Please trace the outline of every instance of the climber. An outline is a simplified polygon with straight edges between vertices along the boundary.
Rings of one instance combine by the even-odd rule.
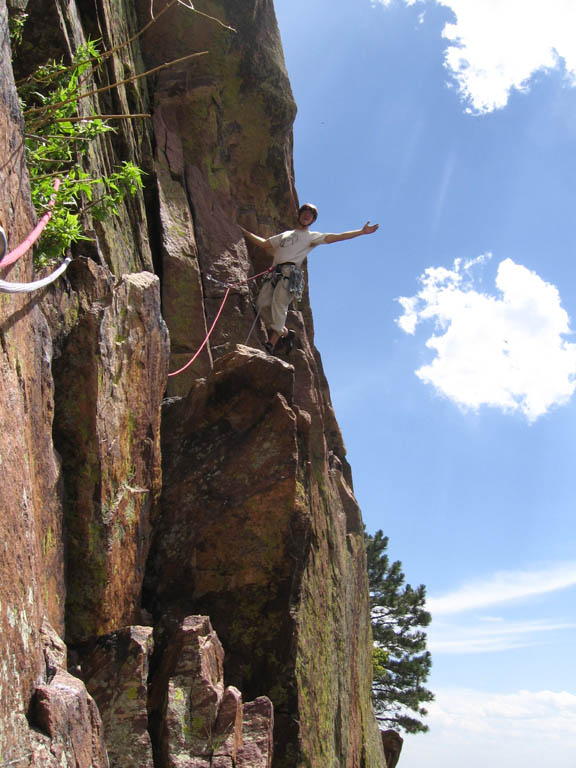
[[[274,270],[265,279],[256,302],[257,309],[265,323],[268,337],[264,347],[272,355],[283,343],[290,352],[294,338],[294,332],[287,329],[285,325],[289,305],[294,297],[301,297],[303,282],[302,266],[311,250],[318,245],[338,242],[373,233],[378,229],[378,224],[371,225],[369,221],[361,229],[335,234],[325,234],[309,230],[310,225],[316,221],[318,214],[317,206],[307,203],[299,207],[296,228],[268,238],[261,237],[241,228],[245,236],[248,240],[272,253]]]

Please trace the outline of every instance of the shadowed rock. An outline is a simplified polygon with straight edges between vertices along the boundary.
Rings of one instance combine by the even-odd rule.
[[[275,706],[275,764],[290,766],[299,749],[312,756],[312,762],[331,761],[336,754],[343,765],[352,765],[367,740],[377,755],[376,732],[368,698],[359,694],[370,687],[371,660],[366,597],[366,568],[358,507],[336,462],[331,470],[318,423],[294,403],[294,366],[239,344],[234,351],[216,360],[211,376],[198,380],[187,397],[166,403],[163,422],[164,488],[161,517],[151,551],[146,582],[150,610],[157,615],[167,604],[179,616],[193,608],[209,615],[226,649],[226,679],[248,698],[266,694]],[[326,734],[334,733],[334,740],[327,743]],[[317,444],[310,439],[314,430]]]

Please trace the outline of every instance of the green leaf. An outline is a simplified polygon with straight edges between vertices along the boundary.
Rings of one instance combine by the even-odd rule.
[[[81,167],[82,160],[87,154],[91,141],[103,134],[116,130],[100,118],[76,120],[68,119],[80,117],[79,108],[81,92],[90,88],[89,77],[91,70],[99,67],[101,59],[97,40],[90,39],[75,51],[72,68],[54,60],[40,67],[20,88],[19,95],[26,123],[25,149],[33,202],[40,215],[44,212],[53,194],[54,177],[60,176],[61,185],[54,207],[52,216],[39,242],[36,258],[44,263],[60,258],[63,252],[73,244],[88,239],[83,233],[85,216],[88,212],[96,219],[103,220],[110,216],[119,215],[119,206],[127,194],[135,194],[143,188],[142,178],[143,172],[132,163],[124,163],[109,174],[94,178]],[[44,111],[25,114],[30,106],[42,107]]]

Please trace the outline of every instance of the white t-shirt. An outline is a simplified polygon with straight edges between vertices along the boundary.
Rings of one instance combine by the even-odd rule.
[[[301,266],[312,248],[324,242],[325,234],[304,229],[297,229],[284,232],[268,238],[274,249],[274,254],[273,265],[289,262]]]

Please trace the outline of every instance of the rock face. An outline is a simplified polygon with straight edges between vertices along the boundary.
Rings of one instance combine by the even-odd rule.
[[[239,224],[267,236],[291,225],[297,202],[292,166],[292,124],[295,113],[272,3],[258,0],[197,0],[194,10],[173,0],[148,1],[132,0],[11,0],[10,13],[28,11],[15,68],[20,78],[48,57],[65,57],[90,35],[119,48],[99,78],[119,81],[178,58],[208,51],[97,96],[85,104],[86,114],[150,113],[150,120],[122,120],[94,146],[87,170],[97,175],[128,158],[146,170],[146,190],[120,206],[118,217],[85,222],[93,240],[76,246],[66,277],[39,295],[0,295],[0,467],[3,473],[0,626],[4,652],[0,673],[0,761],[42,766],[178,768],[385,768],[384,752],[370,704],[371,642],[362,520],[353,492],[351,474],[318,352],[314,348],[312,314],[306,299],[288,318],[299,339],[289,359],[270,358],[261,351],[262,327],[253,328],[255,283],[247,279],[268,266],[264,253],[246,247]],[[0,218],[12,249],[34,226],[22,138],[23,126],[14,82],[5,1],[0,0]],[[3,280],[29,280],[35,272],[31,253],[0,274]],[[167,377],[190,360],[220,311],[220,319],[202,353],[182,374]]]
[[[168,604],[183,614],[193,605],[210,616],[227,651],[226,677],[249,697],[265,691],[276,705],[276,765],[291,765],[301,749],[314,764],[359,765],[369,737],[369,705],[356,694],[361,685],[369,689],[370,638],[366,620],[365,581],[362,534],[354,517],[342,502],[345,489],[348,507],[354,500],[340,469],[328,469],[328,455],[308,414],[296,404],[294,366],[249,348],[241,346],[216,361],[212,376],[198,381],[187,398],[166,404],[164,419],[164,482],[163,509],[150,559],[149,584],[154,597],[149,606],[155,614]]]
[[[67,760],[72,757],[75,765],[89,768],[94,765],[107,766],[108,762],[99,712],[92,698],[88,695],[82,681],[65,671],[57,670],[50,684],[39,686],[35,691],[30,714],[32,724],[49,738],[50,748],[46,750],[36,749],[33,756],[39,765],[59,765],[62,759]]]
[[[381,732],[382,739],[386,761],[387,768],[395,768],[399,759],[403,744],[403,739],[396,731],[389,729]]]
[[[53,386],[50,370],[51,340],[46,320],[29,296],[15,294],[0,296],[0,466],[2,473],[0,528],[1,537],[0,632],[2,639],[2,663],[0,667],[0,752],[3,760],[15,759],[33,752],[26,714],[37,682],[46,678],[41,633],[42,619],[45,614],[57,629],[63,628],[63,598],[65,590],[61,509],[62,495],[59,460],[52,444]],[[12,244],[25,238],[34,221],[34,213],[31,207],[22,146],[21,119],[11,66],[5,0],[0,0],[0,115],[0,142],[1,172],[0,219]],[[32,276],[32,260],[27,256],[13,266],[0,271],[1,279],[26,281]]]
[[[161,485],[160,454],[160,409],[167,371],[168,334],[160,313],[159,279],[148,272],[125,275],[117,282],[106,268],[99,267],[88,259],[78,259],[72,266],[66,292],[57,289],[53,322],[59,329],[53,366],[56,387],[54,437],[62,460],[66,494],[65,505],[68,549],[67,638],[77,642],[138,620],[139,601],[152,521]]]

